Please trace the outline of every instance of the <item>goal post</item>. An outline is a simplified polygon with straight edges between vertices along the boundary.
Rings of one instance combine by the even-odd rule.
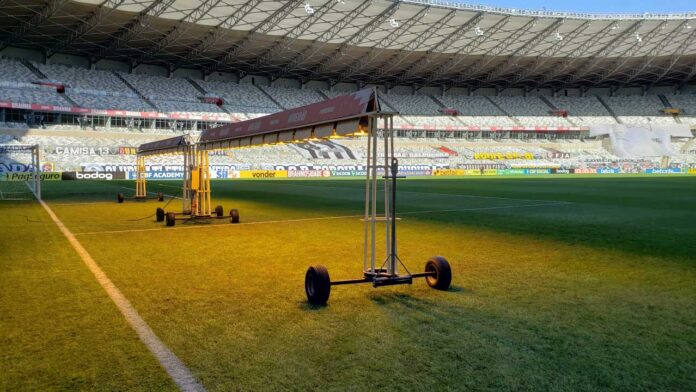
[[[40,148],[38,145],[0,144],[0,200],[29,200],[33,198],[41,201],[41,179]]]

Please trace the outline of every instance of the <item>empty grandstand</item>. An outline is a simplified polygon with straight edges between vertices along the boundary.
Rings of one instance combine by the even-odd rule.
[[[98,2],[89,0],[49,6],[37,1],[18,7],[2,7],[0,94],[0,122],[7,130],[28,129],[49,133],[39,140],[56,167],[73,168],[85,163],[129,163],[134,157],[113,155],[75,159],[56,156],[54,145],[135,147],[130,135],[167,135],[198,132],[205,129],[313,103],[368,86],[380,90],[382,106],[397,113],[394,123],[402,152],[412,163],[470,167],[477,165],[559,167],[582,167],[585,161],[617,159],[608,136],[589,136],[591,126],[623,125],[648,127],[670,125],[696,126],[696,98],[693,14],[603,15],[519,11],[433,1],[318,2],[307,7],[290,2],[254,2],[230,1],[224,12],[212,1],[204,1],[195,7],[181,3],[142,2],[132,6],[107,4],[109,20]],[[340,159],[303,156],[285,145],[261,150],[261,164],[251,156],[217,157],[231,164],[266,166],[277,164],[339,163]],[[121,142],[89,136],[60,141],[49,136],[53,130],[122,134]],[[475,159],[477,151],[513,156],[530,153],[535,159]],[[692,160],[690,150],[675,149],[669,160],[686,165]],[[452,156],[413,154],[414,149],[428,152],[441,146],[459,154]],[[77,19],[58,28],[55,22],[68,13]],[[337,23],[332,29],[317,23],[318,17]],[[84,35],[87,28],[100,28],[103,35]],[[498,147],[476,148],[476,143],[503,143]],[[238,35],[227,43],[220,38],[229,31]],[[148,43],[137,38],[147,33]],[[647,158],[666,162],[661,156]],[[23,143],[35,140],[24,135]],[[688,143],[674,139],[679,147]]]
[[[696,391],[696,0],[655,3],[642,11],[648,1],[492,0],[515,8],[473,4],[459,0],[0,0],[0,391]],[[575,7],[625,10],[633,13],[558,12]],[[525,10],[532,2],[550,9]]]

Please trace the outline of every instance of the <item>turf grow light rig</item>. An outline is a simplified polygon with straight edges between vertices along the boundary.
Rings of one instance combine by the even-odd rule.
[[[211,211],[210,188],[209,155],[207,150],[198,149],[190,135],[184,135],[155,142],[143,144],[139,147],[138,156],[179,155],[183,156],[183,166],[182,207],[181,212],[165,212],[164,208],[157,208],[155,216],[158,222],[165,221],[166,226],[175,226],[177,220],[186,221],[202,221],[214,219],[225,219],[223,207],[218,205]],[[239,211],[233,208],[229,213],[230,223],[239,223]],[[144,159],[142,169],[144,174]],[[140,161],[138,167],[140,171]]]
[[[331,281],[327,268],[322,265],[310,266],[305,275],[305,291],[309,303],[316,305],[326,305],[332,286],[366,283],[370,283],[375,287],[405,284],[411,284],[414,278],[424,278],[430,287],[440,290],[449,290],[452,275],[449,263],[444,257],[436,256],[429,259],[426,263],[424,273],[410,273],[397,254],[396,207],[397,178],[405,178],[398,175],[398,161],[394,155],[393,114],[379,112],[378,102],[375,103],[377,111],[368,114],[367,155],[365,190],[363,276],[359,279]],[[378,256],[377,243],[378,222],[384,223],[385,243],[385,254],[384,259]],[[380,180],[384,180],[384,216],[378,215],[377,207],[378,189],[377,185]],[[384,163],[378,163],[378,145],[380,132],[383,136],[384,144],[382,152]],[[377,124],[380,120],[384,121],[382,131],[377,130]],[[405,272],[401,273],[398,267],[402,267]],[[384,173],[379,179],[379,171]],[[378,265],[378,260],[383,262]]]
[[[451,271],[447,260],[441,257],[431,258],[426,264],[425,272],[411,275],[396,254],[396,229],[395,214],[396,178],[398,174],[398,164],[394,156],[393,113],[381,112],[377,91],[370,88],[312,104],[245,121],[229,124],[203,132],[196,146],[197,150],[230,149],[263,145],[296,142],[314,139],[361,136],[367,135],[367,171],[365,187],[365,197],[363,275],[361,279],[331,282],[326,268],[322,266],[311,266],[306,273],[305,286],[308,302],[315,304],[326,304],[332,285],[359,283],[372,283],[375,287],[400,284],[410,284],[414,278],[423,277],[432,288],[448,290],[451,279]],[[377,216],[378,183],[384,180],[384,216]],[[377,255],[377,232],[382,230],[382,222],[386,233],[386,251]],[[380,151],[385,161],[378,164],[378,147],[379,135],[383,135],[384,143]],[[378,121],[383,121],[383,130],[378,129]],[[403,267],[405,273],[399,273],[399,266]],[[377,265],[378,259],[385,262]]]
[[[160,202],[164,200],[164,196],[162,192],[158,192],[155,196],[148,196],[146,188],[146,176],[147,174],[145,168],[145,156],[138,152],[136,159],[137,163],[136,168],[136,191],[134,196],[126,196],[122,193],[117,193],[117,202],[122,204],[125,200],[129,199],[137,201],[144,201],[154,199]]]

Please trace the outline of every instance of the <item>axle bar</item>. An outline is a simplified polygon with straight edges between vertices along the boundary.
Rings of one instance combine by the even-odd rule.
[[[413,278],[418,278],[436,276],[436,272],[431,272],[416,273],[410,275],[398,276],[391,276],[378,274],[374,277],[366,276],[365,278],[357,279],[334,281],[329,282],[332,286],[367,283],[373,283],[374,287],[403,284],[411,284]]]

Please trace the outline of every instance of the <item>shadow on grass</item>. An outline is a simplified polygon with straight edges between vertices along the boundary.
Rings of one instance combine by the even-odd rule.
[[[689,178],[656,179],[636,178],[624,178],[619,181],[605,178],[551,179],[539,180],[531,179],[477,181],[473,180],[429,180],[407,181],[399,188],[407,194],[421,192],[435,196],[441,194],[441,203],[419,205],[419,201],[405,196],[399,200],[399,207],[421,205],[420,209],[427,208],[442,209],[459,208],[462,200],[478,200],[481,207],[485,207],[478,198],[501,197],[528,199],[573,201],[576,205],[558,205],[544,209],[518,211],[514,209],[455,211],[408,216],[409,220],[451,228],[476,229],[516,235],[543,238],[570,245],[580,245],[599,249],[618,250],[640,255],[648,255],[679,261],[696,261],[696,241],[691,240],[696,234],[696,227],[693,223],[696,181]],[[313,215],[353,215],[363,202],[364,190],[361,180],[333,181],[216,181],[213,186],[214,197],[262,204],[293,211],[311,211]],[[45,199],[52,200],[69,201],[114,200],[115,191],[125,191],[122,186],[131,187],[134,183],[127,181],[83,181],[78,184],[46,184]],[[150,185],[153,191],[178,182],[163,182],[151,181]],[[455,200],[450,196],[461,196],[469,198]],[[665,218],[660,218],[659,211],[665,211]]]
[[[672,179],[676,182],[675,189],[656,194],[656,189],[664,183],[643,178],[626,178],[621,181],[583,178],[539,181],[532,179],[512,181],[471,181],[467,180],[406,182],[400,189],[406,192],[423,192],[435,195],[442,193],[442,205],[420,206],[420,209],[431,208],[440,209],[457,208],[450,196],[476,194],[467,199],[507,197],[519,200],[571,201],[578,204],[561,205],[520,211],[515,209],[454,211],[408,216],[409,220],[435,225],[479,229],[515,235],[541,237],[571,245],[578,244],[600,249],[619,250],[635,254],[692,261],[696,259],[696,242],[690,240],[696,233],[696,226],[692,225],[690,215],[693,211],[687,201],[693,199],[692,184],[688,178]],[[269,181],[243,182],[219,183],[217,196],[272,205],[294,210],[304,210],[331,215],[354,213],[356,205],[363,203],[364,191],[359,182],[349,181],[324,182],[318,181]],[[663,210],[675,217],[667,222],[655,222],[655,212]],[[398,203],[401,207],[418,205],[418,199],[401,198]],[[626,195],[626,188],[634,191],[629,199]]]
[[[408,311],[415,311],[421,314],[432,315],[443,311],[442,303],[432,301],[419,296],[406,293],[394,292],[375,292],[368,295],[369,299],[373,301],[376,304],[391,310],[395,307]],[[447,309],[451,307],[451,305],[446,305]]]
[[[304,300],[297,303],[299,309],[304,311],[311,312],[320,312],[328,308],[329,304],[323,305],[316,305],[308,303],[306,300]]]
[[[472,294],[474,293],[473,290],[461,286],[453,285],[447,290],[447,292],[456,293],[468,294]]]

